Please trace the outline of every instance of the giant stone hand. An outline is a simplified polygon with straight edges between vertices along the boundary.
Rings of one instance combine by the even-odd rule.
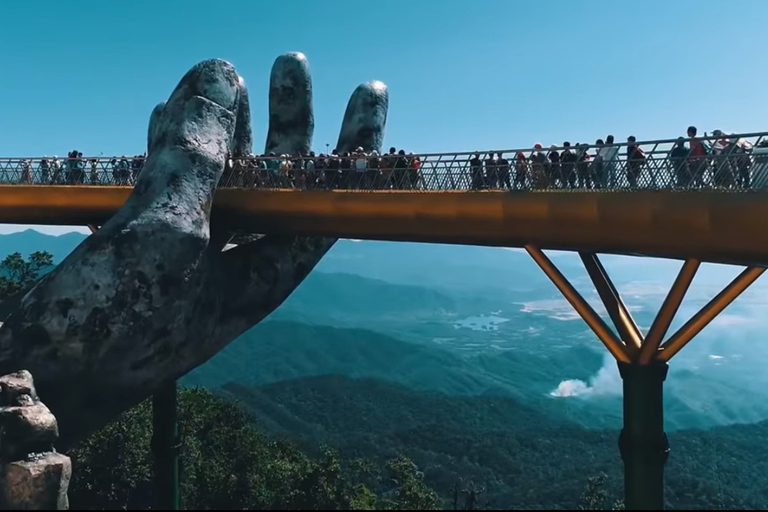
[[[177,379],[208,360],[231,341],[279,307],[331,247],[336,239],[283,236],[268,236],[222,251],[230,236],[209,219],[214,192],[228,157],[250,155],[252,142],[248,90],[232,65],[220,59],[199,63],[184,76],[168,100],[154,109],[149,124],[147,160],[133,193],[118,213],[84,242],[24,297],[20,306],[0,328],[0,375],[26,369],[34,375],[38,391],[59,421],[62,443],[66,448],[149,395],[163,383]],[[295,154],[310,150],[314,126],[311,79],[304,55],[293,53],[280,56],[273,66],[270,84],[270,117],[266,151]],[[357,87],[349,101],[337,145],[340,151],[381,149],[388,107],[388,94],[385,84],[372,82]]]

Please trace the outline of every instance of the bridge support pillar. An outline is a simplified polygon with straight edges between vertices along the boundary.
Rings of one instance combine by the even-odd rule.
[[[620,435],[619,446],[624,465],[625,505],[627,510],[662,510],[664,506],[664,469],[669,453],[669,445],[664,429],[663,398],[663,385],[668,372],[668,361],[688,343],[721,312],[767,270],[761,267],[748,267],[735,278],[706,305],[663,343],[664,338],[700,265],[697,258],[688,258],[681,268],[647,335],[644,337],[596,254],[585,253],[580,256],[587,272],[617,332],[618,337],[597,313],[569,282],[538,246],[526,245],[525,249],[615,358],[623,381],[623,428]]]
[[[177,383],[173,381],[164,385],[153,395],[152,402],[153,424],[153,434],[151,444],[152,452],[154,457],[153,474],[154,483],[153,498],[156,510],[180,510],[179,481],[179,457],[180,443],[177,414]]]
[[[623,383],[623,428],[619,437],[619,447],[624,466],[625,506],[627,510],[664,510],[664,469],[670,449],[664,426],[663,401],[663,385],[668,372],[668,365],[664,363],[654,363],[647,365],[617,362]]]

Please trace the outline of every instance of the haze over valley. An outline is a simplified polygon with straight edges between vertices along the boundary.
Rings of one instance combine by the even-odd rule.
[[[588,427],[620,427],[621,384],[616,365],[596,337],[523,250],[341,240],[294,293],[268,320],[254,327],[206,364],[185,377],[184,383],[220,388],[230,381],[255,386],[290,379],[332,374],[392,381],[419,390],[441,391],[449,394],[510,396]],[[757,422],[768,418],[768,404],[762,399],[768,376],[763,370],[768,360],[768,348],[762,348],[760,332],[768,325],[764,315],[768,282],[758,281],[674,358],[666,387],[666,421],[668,430]],[[679,268],[680,262],[604,255],[603,262],[640,327],[647,330]],[[704,264],[700,270],[669,333],[673,333],[742,269]],[[86,236],[76,233],[55,237],[29,230],[0,237],[2,252],[48,250],[58,262]],[[553,252],[552,258],[608,322],[593,288],[576,255]]]

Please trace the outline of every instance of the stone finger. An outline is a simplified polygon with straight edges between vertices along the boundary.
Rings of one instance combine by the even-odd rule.
[[[160,121],[163,115],[166,103],[163,101],[156,106],[151,113],[148,129],[147,151],[148,155],[153,149],[159,137],[159,129],[161,124]]]
[[[312,82],[308,62],[303,53],[291,52],[279,56],[274,62],[270,77],[269,100],[269,129],[264,153],[304,155],[310,152],[314,129]]]
[[[222,275],[217,278],[217,284],[227,290],[220,325],[227,326],[220,336],[236,336],[264,318],[281,304],[303,280],[333,245],[336,238],[281,236],[269,235],[220,254]],[[388,94],[386,85],[376,80],[358,86],[349,100],[337,146],[340,151],[351,151],[361,146],[367,151],[380,150],[383,142],[388,110]]]
[[[359,85],[353,93],[347,106],[336,148],[341,152],[350,152],[361,146],[368,153],[373,150],[381,151],[385,132],[389,100],[387,86],[381,81],[372,81]]]

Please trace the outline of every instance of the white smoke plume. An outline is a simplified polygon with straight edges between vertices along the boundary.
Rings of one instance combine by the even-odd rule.
[[[588,383],[578,379],[570,379],[562,381],[554,391],[550,392],[550,396],[559,398],[570,397],[584,397],[598,395],[621,395],[622,391],[622,383],[616,362],[610,354],[606,352],[602,367],[590,378]]]

